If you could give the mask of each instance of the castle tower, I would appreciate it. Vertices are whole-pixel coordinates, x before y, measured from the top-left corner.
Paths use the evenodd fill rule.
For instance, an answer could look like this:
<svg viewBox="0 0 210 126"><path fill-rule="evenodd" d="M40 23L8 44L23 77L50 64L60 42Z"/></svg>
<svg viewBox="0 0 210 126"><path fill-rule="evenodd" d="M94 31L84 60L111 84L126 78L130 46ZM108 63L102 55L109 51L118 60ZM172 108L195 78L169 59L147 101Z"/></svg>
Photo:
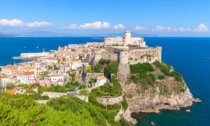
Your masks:
<svg viewBox="0 0 210 126"><path fill-rule="evenodd" d="M122 64L128 64L128 55L127 57L128 51L120 51L120 61L119 59L121 65Z"/></svg>
<svg viewBox="0 0 210 126"><path fill-rule="evenodd" d="M124 44L123 42L124 46L126 46L131 43L131 32L129 31L125 31Z"/></svg>
<svg viewBox="0 0 210 126"><path fill-rule="evenodd" d="M162 47L157 46L156 49L157 47L158 55L158 59L161 63L162 61Z"/></svg>
<svg viewBox="0 0 210 126"><path fill-rule="evenodd" d="M118 68L118 72L117 76L120 82L126 82L130 73L130 68L128 62L128 58L127 54L128 56L128 51L127 50L125 51L120 51L120 54L119 59L120 59Z"/></svg>

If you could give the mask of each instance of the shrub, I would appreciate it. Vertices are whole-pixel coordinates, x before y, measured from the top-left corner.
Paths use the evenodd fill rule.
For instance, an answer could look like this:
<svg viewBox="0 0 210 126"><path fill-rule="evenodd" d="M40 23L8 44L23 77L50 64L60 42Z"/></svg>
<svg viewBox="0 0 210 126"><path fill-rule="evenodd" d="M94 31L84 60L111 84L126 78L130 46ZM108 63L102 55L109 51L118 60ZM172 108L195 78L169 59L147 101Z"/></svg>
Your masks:
<svg viewBox="0 0 210 126"><path fill-rule="evenodd" d="M81 89L83 90L80 90L79 94L82 95L88 96L87 95L89 94L89 90L85 89Z"/></svg>
<svg viewBox="0 0 210 126"><path fill-rule="evenodd" d="M98 97L103 96L120 96L122 94L122 90L108 83L104 84L104 85L92 90L91 93L92 94L93 94Z"/></svg>
<svg viewBox="0 0 210 126"><path fill-rule="evenodd" d="M38 89L38 92L41 93L46 91L49 92L67 92L68 90L66 87L57 85L58 86L45 87L41 87L41 85Z"/></svg>
<svg viewBox="0 0 210 126"><path fill-rule="evenodd" d="M15 87L16 86L12 83L8 83L6 86L6 89L9 90L13 90Z"/></svg>
<svg viewBox="0 0 210 126"><path fill-rule="evenodd" d="M181 84L177 83L179 84L174 84L173 86L173 90L177 93L185 92L186 89L184 85L185 84Z"/></svg>
<svg viewBox="0 0 210 126"><path fill-rule="evenodd" d="M181 74L180 74L177 72L174 71L170 73L170 76L174 76L177 81L182 82L183 79L182 78Z"/></svg>
<svg viewBox="0 0 210 126"><path fill-rule="evenodd" d="M154 69L151 64L147 63L137 63L139 64L130 65L130 70L132 74L137 73L145 73L154 71Z"/></svg>
<svg viewBox="0 0 210 126"><path fill-rule="evenodd" d="M168 65L162 62L157 61L153 63L156 67L160 69L166 76L171 76L175 77L176 80L180 82L184 81L183 80L182 75L181 77L181 73L180 75L179 73L174 71L170 72L171 66Z"/></svg>
<svg viewBox="0 0 210 126"><path fill-rule="evenodd" d="M126 110L128 108L128 104L124 96L123 99L122 103L121 103L124 110Z"/></svg>
<svg viewBox="0 0 210 126"><path fill-rule="evenodd" d="M158 75L158 79L161 80L165 79L165 76L163 75Z"/></svg>

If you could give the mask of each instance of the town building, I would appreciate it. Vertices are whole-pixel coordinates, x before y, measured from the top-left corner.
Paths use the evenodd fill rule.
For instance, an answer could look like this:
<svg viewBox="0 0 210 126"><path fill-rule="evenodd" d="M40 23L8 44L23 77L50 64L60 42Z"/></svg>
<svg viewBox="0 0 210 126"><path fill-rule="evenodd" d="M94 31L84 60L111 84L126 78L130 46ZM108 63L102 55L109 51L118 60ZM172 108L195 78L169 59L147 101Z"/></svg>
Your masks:
<svg viewBox="0 0 210 126"><path fill-rule="evenodd" d="M18 74L18 67L15 65L9 65L2 67L2 71L1 72L4 76L9 77L16 77Z"/></svg>

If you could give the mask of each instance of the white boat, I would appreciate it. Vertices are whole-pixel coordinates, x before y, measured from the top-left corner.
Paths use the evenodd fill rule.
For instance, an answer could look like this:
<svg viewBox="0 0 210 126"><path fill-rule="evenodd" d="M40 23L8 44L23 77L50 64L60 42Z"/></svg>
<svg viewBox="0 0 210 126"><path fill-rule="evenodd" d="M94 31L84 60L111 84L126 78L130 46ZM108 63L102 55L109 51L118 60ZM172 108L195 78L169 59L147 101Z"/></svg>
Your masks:
<svg viewBox="0 0 210 126"><path fill-rule="evenodd" d="M12 59L21 59L21 57L19 56L16 56L12 57Z"/></svg>

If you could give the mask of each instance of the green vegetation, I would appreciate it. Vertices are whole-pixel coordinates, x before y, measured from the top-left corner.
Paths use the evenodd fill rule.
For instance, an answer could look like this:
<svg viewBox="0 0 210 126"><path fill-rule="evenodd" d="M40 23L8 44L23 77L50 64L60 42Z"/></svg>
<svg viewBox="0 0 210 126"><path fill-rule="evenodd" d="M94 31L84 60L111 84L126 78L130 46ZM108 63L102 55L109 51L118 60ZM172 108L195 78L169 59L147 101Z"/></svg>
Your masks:
<svg viewBox="0 0 210 126"><path fill-rule="evenodd" d="M94 72L99 73L103 72L102 65L99 63L98 62L94 68Z"/></svg>
<svg viewBox="0 0 210 126"><path fill-rule="evenodd" d="M90 66L86 66L86 71L88 72L92 72L92 67Z"/></svg>
<svg viewBox="0 0 210 126"><path fill-rule="evenodd" d="M149 73L149 72L153 72L154 70L154 69L151 64L147 63L137 63L139 64L131 65L130 66L130 70L132 74L130 78L134 83L139 84L140 84L143 90L148 89L150 85L151 86L154 86L155 81L155 77L154 74Z"/></svg>
<svg viewBox="0 0 210 126"><path fill-rule="evenodd" d="M89 90L85 89L81 89L79 93L81 95L83 95L88 96L89 92Z"/></svg>
<svg viewBox="0 0 210 126"><path fill-rule="evenodd" d="M147 63L137 63L139 64L130 65L130 69L132 74L140 73L141 75L141 73L144 74L148 72L150 72L154 71L154 69L151 64Z"/></svg>
<svg viewBox="0 0 210 126"><path fill-rule="evenodd" d="M161 80L165 79L165 76L163 75L158 75L158 79Z"/></svg>
<svg viewBox="0 0 210 126"><path fill-rule="evenodd" d="M76 73L74 72L69 72L69 76L71 77L71 81L74 82L75 81L75 77Z"/></svg>
<svg viewBox="0 0 210 126"><path fill-rule="evenodd" d="M121 118L120 123L122 126L133 126L133 124L132 123L127 121L123 118Z"/></svg>
<svg viewBox="0 0 210 126"><path fill-rule="evenodd" d="M92 71L99 73L104 72L104 76L105 76L109 79L111 79L111 74L113 74L117 75L118 69L118 63L117 61L113 61L102 59L96 64L97 65L93 68L94 70Z"/></svg>
<svg viewBox="0 0 210 126"><path fill-rule="evenodd" d="M174 84L173 86L173 90L177 93L180 93L185 91L185 89L186 89L184 85L182 84L176 83L178 84Z"/></svg>
<svg viewBox="0 0 210 126"><path fill-rule="evenodd" d="M121 104L122 104L124 110L126 110L128 108L128 104L124 96L123 99L123 100Z"/></svg>
<svg viewBox="0 0 210 126"><path fill-rule="evenodd" d="M39 93L33 93L29 94L30 97L35 100L49 100L49 96L43 96Z"/></svg>
<svg viewBox="0 0 210 126"><path fill-rule="evenodd" d="M68 92L68 89L66 87L57 85L57 86L46 87L40 86L39 85L38 91L39 93L46 92Z"/></svg>
<svg viewBox="0 0 210 126"><path fill-rule="evenodd" d="M160 95L164 95L169 93L168 87L165 85L161 85L160 88Z"/></svg>
<svg viewBox="0 0 210 126"><path fill-rule="evenodd" d="M114 76L112 79L112 81L114 84L112 85L108 83L107 83L104 85L93 90L92 91L89 95L89 102L109 112L111 116L111 118L114 118L117 114L121 108L121 105L119 104L109 105L105 106L99 103L98 102L96 98L97 97L109 96L114 97L122 95L122 90L118 81ZM122 103L122 105L124 109L128 107L127 101L124 99ZM124 125L122 126L128 126L126 125L122 124Z"/></svg>
<svg viewBox="0 0 210 126"><path fill-rule="evenodd" d="M180 82L184 81L183 80L182 76L180 76L182 75L177 72L173 71L171 73L170 69L171 71L171 66L168 65L162 62L157 61L153 63L156 67L160 69L162 73L163 72L166 76L171 76L175 77L176 80Z"/></svg>
<svg viewBox="0 0 210 126"><path fill-rule="evenodd" d="M107 69L111 74L117 74L118 70L118 62L116 61L112 61L108 64Z"/></svg>
<svg viewBox="0 0 210 126"><path fill-rule="evenodd" d="M93 94L98 97L103 96L112 96L112 97L116 96L120 96L122 94L122 90L108 83L104 84L104 85L92 90L91 93L92 94Z"/></svg>
<svg viewBox="0 0 210 126"><path fill-rule="evenodd" d="M58 68L55 64L53 67L54 70L59 70L59 66ZM59 59L59 61L58 64L60 61Z"/></svg>
<svg viewBox="0 0 210 126"><path fill-rule="evenodd" d="M7 91L8 90L12 90L15 89L15 85L12 83L8 83L6 86Z"/></svg>
<svg viewBox="0 0 210 126"><path fill-rule="evenodd" d="M51 99L46 105L42 104L39 104L35 101L29 96L25 95L18 95L0 94L0 121L1 125L10 126L8 125L23 126L29 125L36 126L41 126L45 125L50 126L108 126L106 125L115 126L128 126L126 121L114 122L114 118L111 114L111 113L106 110L96 106L90 103L87 103L73 96L64 96L59 98ZM119 107L118 105L114 105L114 106L108 108L110 109L114 109Z"/></svg>
<svg viewBox="0 0 210 126"><path fill-rule="evenodd" d="M23 89L29 89L34 88L34 85L32 84L22 84L17 86L20 88Z"/></svg>
<svg viewBox="0 0 210 126"><path fill-rule="evenodd" d="M173 92L180 93L185 91L185 84L184 84L182 76L177 72L172 70L172 67L162 62L159 62L157 61L152 64L146 63L141 63L133 65L130 65L130 69L131 73L130 80L139 85L138 89L139 93L142 93L149 89L150 92L154 94L158 92L157 91L155 88L155 87L159 87L160 89L160 95L165 95L170 94ZM170 76L175 78L176 82L172 82L173 86L169 86L167 83L163 83L155 85L153 84L157 84L155 82L156 78L160 80L162 80L166 78L168 76ZM160 70L160 72L158 71L156 70Z"/></svg>

